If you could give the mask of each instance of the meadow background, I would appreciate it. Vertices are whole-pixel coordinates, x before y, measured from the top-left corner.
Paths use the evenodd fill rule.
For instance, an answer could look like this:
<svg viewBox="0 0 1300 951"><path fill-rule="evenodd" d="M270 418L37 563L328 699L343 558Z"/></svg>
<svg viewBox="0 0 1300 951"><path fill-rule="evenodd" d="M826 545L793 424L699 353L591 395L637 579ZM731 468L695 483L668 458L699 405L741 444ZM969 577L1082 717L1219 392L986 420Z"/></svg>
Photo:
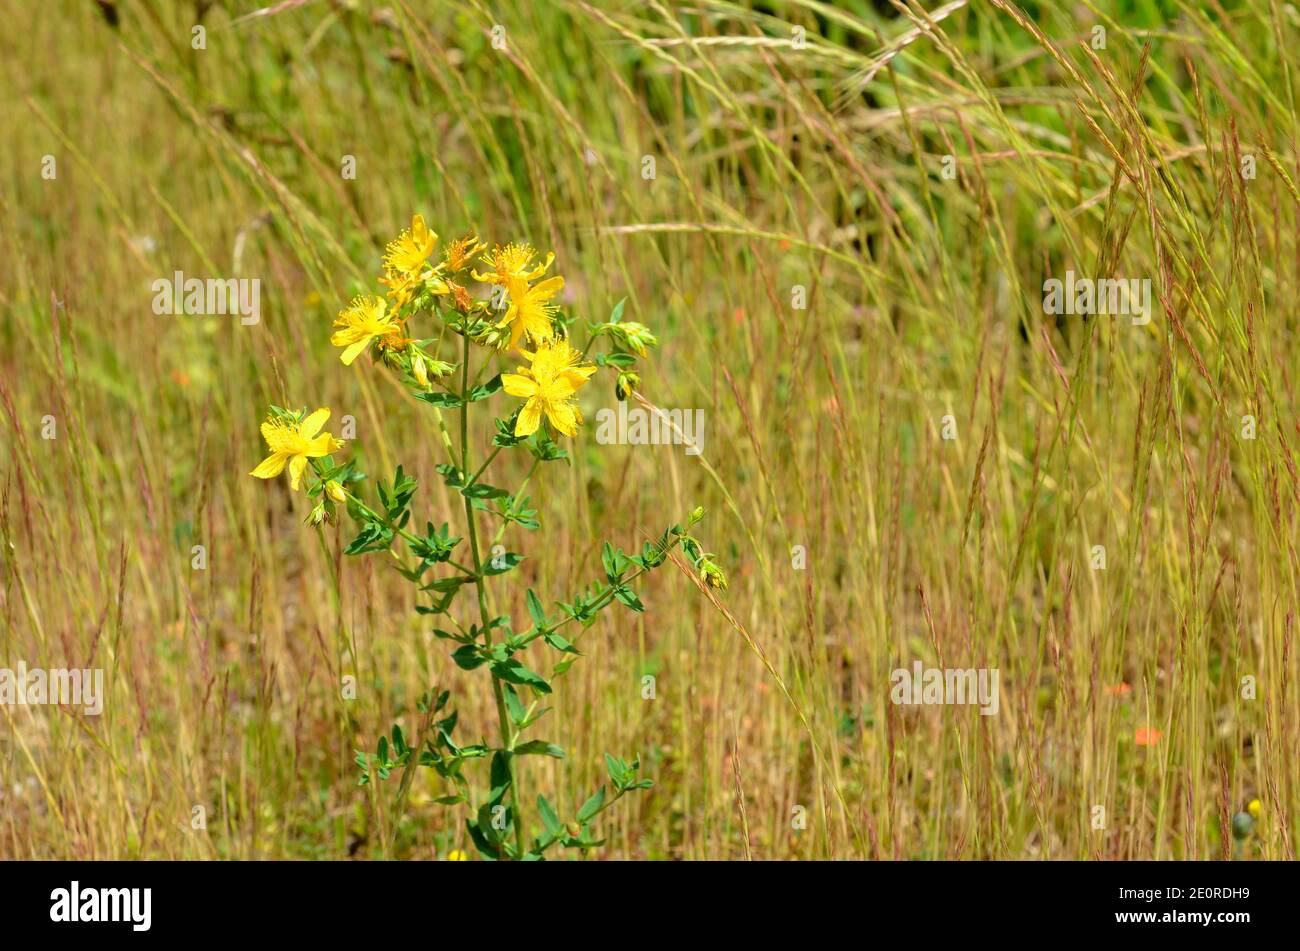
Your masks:
<svg viewBox="0 0 1300 951"><path fill-rule="evenodd" d="M602 320L619 299L662 340L642 375L648 400L707 413L702 457L675 447L597 446L591 430L531 487L543 531L525 538L515 602L498 585L496 610L521 614L525 586L561 596L598 570L598 540L637 545L700 503L710 512L699 531L731 578L715 604L671 566L641 585L647 613L607 612L586 636L545 731L569 757L527 760L523 787L571 810L603 777L602 751L639 755L655 787L603 814L601 858L1293 858L1299 826L1297 327L1297 6L1282 2L754 2L619 0L286 3L36 0L9 0L0 42L0 664L105 667L110 697L98 719L58 708L0 707L0 856L7 858L439 858L468 845L430 770L396 820L396 781L359 788L354 761L433 684L456 687L465 737L492 732L486 683L457 669L383 558L339 558L353 527L308 530L304 497L252 478L266 405L327 406L358 421L350 451L374 477L401 463L418 477L417 518L452 519L430 412L369 365L343 368L327 338L335 311L377 276L382 248L419 211L445 239L467 231L555 250L572 314ZM889 671L913 663L1001 670L1001 711L891 705ZM1044 315L1041 283L1065 273L1152 279L1153 321ZM154 316L150 282L172 275L260 278L262 320ZM616 402L605 373L583 393L586 417ZM1254 798L1262 805L1251 835L1234 840L1230 820ZM194 544L207 546L207 569L190 568ZM340 697L343 676L357 676L357 699Z"/></svg>

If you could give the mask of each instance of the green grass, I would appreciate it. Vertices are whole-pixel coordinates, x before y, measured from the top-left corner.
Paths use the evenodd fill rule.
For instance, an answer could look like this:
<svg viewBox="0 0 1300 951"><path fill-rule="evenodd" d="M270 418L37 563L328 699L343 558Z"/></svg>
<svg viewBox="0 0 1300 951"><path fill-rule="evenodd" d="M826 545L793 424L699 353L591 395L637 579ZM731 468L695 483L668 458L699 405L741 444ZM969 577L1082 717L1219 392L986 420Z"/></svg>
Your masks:
<svg viewBox="0 0 1300 951"><path fill-rule="evenodd" d="M522 786L570 810L599 780L601 750L638 751L655 788L602 817L606 858L1292 858L1300 831L1297 415L1300 172L1292 52L1300 47L1300 16L1282 2L932 3L933 31L916 4L787 2L315 3L240 21L256 4L224 3L204 13L206 50L190 49L193 4L119 0L114 28L93 3L25 0L0 44L0 663L105 667L111 697L98 719L50 708L0 707L0 856L93 858L440 857L467 844L424 776L394 831L393 784L357 788L353 759L434 684L459 684L465 735L494 730L491 694L458 670L412 608L409 587L378 558L341 560L347 530L308 531L305 499L246 476L263 451L257 428L268 404L326 406L357 419L353 452L373 476L402 464L420 480L416 517L450 521L458 504L433 470L441 449L429 413L367 365L344 369L327 339L334 312L377 275L382 244L420 211L445 238L467 231L554 248L572 313L601 320L619 299L662 340L642 377L653 404L706 410L704 453L579 442L571 467L551 466L531 487L545 530L527 541L518 599L492 608L521 614L524 587L563 592L592 574L596 539L636 545L698 502L732 586L713 603L681 571L660 570L642 590L648 613L608 615L587 633L550 725L569 758L527 763ZM153 315L150 281L173 274L260 277L262 322ZM890 704L889 672L912 663L1001 670L1001 712ZM1044 315L1041 284L1065 273L1152 279L1153 321ZM1234 845L1230 818L1257 797L1263 809L1254 835ZM604 375L585 393L586 416L615 401ZM207 545L208 569L190 569L191 545ZM339 697L345 674L360 682L355 702ZM190 829L193 806L206 808L207 831ZM1135 744L1139 727L1161 731L1154 746Z"/></svg>

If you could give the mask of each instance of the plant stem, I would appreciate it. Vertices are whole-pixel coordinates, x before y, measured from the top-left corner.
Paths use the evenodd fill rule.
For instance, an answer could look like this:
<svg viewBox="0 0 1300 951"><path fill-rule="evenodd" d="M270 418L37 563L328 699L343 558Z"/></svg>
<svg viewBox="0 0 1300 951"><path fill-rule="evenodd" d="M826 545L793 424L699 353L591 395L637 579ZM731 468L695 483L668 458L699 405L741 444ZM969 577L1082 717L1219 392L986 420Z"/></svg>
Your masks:
<svg viewBox="0 0 1300 951"><path fill-rule="evenodd" d="M532 634L518 642L521 649L546 633L554 633L576 618L571 615L564 618L554 625L536 631ZM597 595L591 606L592 612L598 612L610 603L614 589L613 585L607 584L603 590ZM622 584L626 585L652 569L640 568L622 580ZM665 559L668 552L677 546L680 541L680 535L664 551Z"/></svg>
<svg viewBox="0 0 1300 951"><path fill-rule="evenodd" d="M484 462L469 480L465 484L463 488L467 489L476 484L483 473L501 450L501 447L496 446Z"/></svg>
<svg viewBox="0 0 1300 951"><path fill-rule="evenodd" d="M509 728L509 722L500 681L492 675L492 686L497 710L499 731L509 777L514 817L516 846L519 856L523 855L523 820ZM486 596L486 582L480 557L472 498L465 494L464 501L468 535L471 550L475 585L485 646L490 647L492 643L491 627ZM464 336L461 382L461 470L467 473L470 469L469 434L468 425L469 402L465 399L468 392L468 371L470 355L470 340Z"/></svg>
<svg viewBox="0 0 1300 951"><path fill-rule="evenodd" d="M514 513L522 498L524 491L541 463L541 459L535 458L522 483L512 496L506 509L506 513ZM493 538L493 545L500 541L510 524L510 518L504 518Z"/></svg>

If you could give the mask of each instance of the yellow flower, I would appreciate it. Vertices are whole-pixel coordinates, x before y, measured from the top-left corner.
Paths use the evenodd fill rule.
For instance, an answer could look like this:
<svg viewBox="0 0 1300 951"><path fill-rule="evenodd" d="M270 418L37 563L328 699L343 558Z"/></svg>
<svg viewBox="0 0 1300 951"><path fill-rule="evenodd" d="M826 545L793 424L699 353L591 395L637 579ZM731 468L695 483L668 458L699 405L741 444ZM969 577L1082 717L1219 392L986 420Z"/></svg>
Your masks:
<svg viewBox="0 0 1300 951"><path fill-rule="evenodd" d="M388 296L394 300L395 309L404 306L411 298L420 285L426 264L437 244L438 235L430 230L421 215L414 215L410 229L403 231L399 237L388 244L382 261L385 273L378 281L389 287ZM446 293L446 289L436 275L432 289L434 293Z"/></svg>
<svg viewBox="0 0 1300 951"><path fill-rule="evenodd" d="M596 366L583 362L582 354L570 345L567 340L560 339L538 349L534 352L520 351L532 366L523 372L531 376L564 377L570 380L575 391L587 382L596 371Z"/></svg>
<svg viewBox="0 0 1300 951"><path fill-rule="evenodd" d="M554 253L549 253L542 264L533 268L533 260L537 253L531 245L524 243L513 243L503 247L498 245L488 254L483 257L483 262L493 270L485 274L475 271L471 273L476 280L487 283L505 286L511 298L522 297L530 282L540 277L550 266L554 259Z"/></svg>
<svg viewBox="0 0 1300 951"><path fill-rule="evenodd" d="M468 861L468 856L464 851L456 849L458 850L452 850L447 854L446 859L448 861Z"/></svg>
<svg viewBox="0 0 1300 951"><path fill-rule="evenodd" d="M413 217L410 229L403 231L399 237L388 244L383 259L383 265L386 270L399 275L410 276L418 275L433 252L439 237L428 228L423 217L417 214Z"/></svg>
<svg viewBox="0 0 1300 951"><path fill-rule="evenodd" d="M538 348L536 352L523 354L532 363L530 368L521 368L517 374L503 374L501 380L505 393L527 400L517 419L514 435L524 437L534 433L539 427L543 413L554 429L567 436L573 437L583 420L574 400L577 390L586 383L596 368L582 362L581 355L564 340L556 340Z"/></svg>
<svg viewBox="0 0 1300 951"><path fill-rule="evenodd" d="M498 328L510 326L509 347L514 349L525 334L533 342L549 341L553 337L552 316L555 306L551 301L564 287L564 278L556 276L532 286L524 285L520 293L510 290L510 306L504 318L497 324Z"/></svg>
<svg viewBox="0 0 1300 951"><path fill-rule="evenodd" d="M249 475L267 480L278 476L288 463L292 490L300 489L302 475L308 464L308 459L322 457L342 447L343 443L327 433L318 433L330 416L330 409L321 408L297 423L271 414L262 425L261 431L271 453Z"/></svg>
<svg viewBox="0 0 1300 951"><path fill-rule="evenodd" d="M386 301L377 297L358 297L345 310L341 311L334 324L335 330L330 339L333 345L345 348L340 360L346 365L350 365L356 357L376 339L386 346L400 346L403 340L403 331L400 322L386 311Z"/></svg>
<svg viewBox="0 0 1300 951"><path fill-rule="evenodd" d="M1259 820L1262 809L1262 805L1259 799L1254 799L1248 804L1247 811L1255 821Z"/></svg>
<svg viewBox="0 0 1300 951"><path fill-rule="evenodd" d="M388 288L387 295L393 302L395 310L400 309L411 299L420 282L418 277L399 274L395 272L387 272L382 276L377 281Z"/></svg>
<svg viewBox="0 0 1300 951"><path fill-rule="evenodd" d="M554 252L548 254L543 262L533 266L537 252L530 244L513 243L503 247L498 245L481 260L492 269L485 273L471 272L476 280L505 287L511 304L499 327L512 326L508 346L514 348L525 334L534 342L549 340L553 335L551 317L554 306L551 301L564 286L564 278L556 276L533 286L532 281L542 276L554 261Z"/></svg>

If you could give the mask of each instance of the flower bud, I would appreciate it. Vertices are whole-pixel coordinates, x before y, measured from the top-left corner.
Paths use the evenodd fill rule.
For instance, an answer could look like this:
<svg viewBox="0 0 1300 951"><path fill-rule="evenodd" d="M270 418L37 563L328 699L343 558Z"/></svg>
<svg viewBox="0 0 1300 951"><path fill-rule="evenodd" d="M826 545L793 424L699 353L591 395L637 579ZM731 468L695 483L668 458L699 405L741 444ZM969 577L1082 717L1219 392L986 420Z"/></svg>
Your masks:
<svg viewBox="0 0 1300 951"><path fill-rule="evenodd" d="M716 588L720 590L726 590L728 583L725 574L720 567L713 562L706 559L700 564L701 574L702 578L709 587Z"/></svg>
<svg viewBox="0 0 1300 951"><path fill-rule="evenodd" d="M429 387L429 378L425 361L421 354L415 352L411 359L411 372L413 377L421 388L426 389Z"/></svg>
<svg viewBox="0 0 1300 951"><path fill-rule="evenodd" d="M325 485L325 492L331 499L340 504L345 503L347 499L346 493L342 485L337 480L328 480Z"/></svg>
<svg viewBox="0 0 1300 951"><path fill-rule="evenodd" d="M658 342L657 337L645 325L635 322L623 322L616 325L627 346L640 355L645 357L648 347L657 346Z"/></svg>
<svg viewBox="0 0 1300 951"><path fill-rule="evenodd" d="M616 396L619 401L626 401L631 394L640 384L640 380L639 375L633 372L623 371L618 374L615 388Z"/></svg>

